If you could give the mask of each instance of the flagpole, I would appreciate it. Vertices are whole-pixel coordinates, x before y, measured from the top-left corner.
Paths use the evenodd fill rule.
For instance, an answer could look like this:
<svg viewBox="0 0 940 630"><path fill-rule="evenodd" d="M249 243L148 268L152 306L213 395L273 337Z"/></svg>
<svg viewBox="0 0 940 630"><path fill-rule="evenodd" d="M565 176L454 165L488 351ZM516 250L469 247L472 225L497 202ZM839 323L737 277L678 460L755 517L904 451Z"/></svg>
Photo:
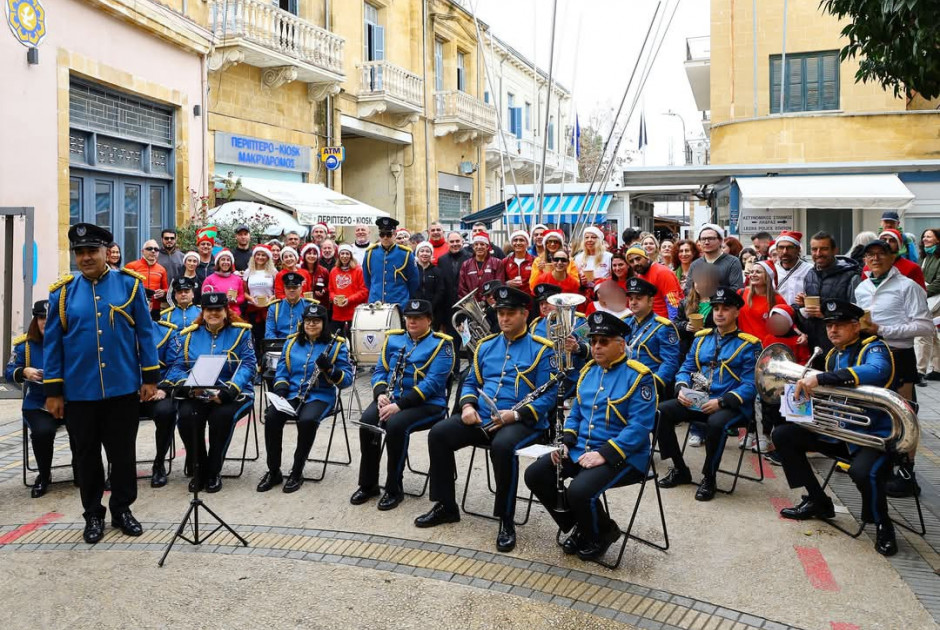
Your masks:
<svg viewBox="0 0 940 630"><path fill-rule="evenodd" d="M538 222L541 223L543 218L544 194L545 179L544 175L547 156L551 100L552 93L555 37L557 9L558 0L554 0L551 24L550 51L549 62L548 82L546 100L546 110L542 143L541 173L539 182L538 205Z"/></svg>

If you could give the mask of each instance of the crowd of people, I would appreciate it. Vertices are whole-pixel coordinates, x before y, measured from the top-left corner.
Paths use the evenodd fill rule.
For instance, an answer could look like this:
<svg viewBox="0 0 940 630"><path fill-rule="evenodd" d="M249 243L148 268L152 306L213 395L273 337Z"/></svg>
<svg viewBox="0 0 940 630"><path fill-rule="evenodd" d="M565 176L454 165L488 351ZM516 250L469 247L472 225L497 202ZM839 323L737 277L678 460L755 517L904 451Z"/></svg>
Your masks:
<svg viewBox="0 0 940 630"><path fill-rule="evenodd" d="M515 546L516 450L544 436L555 410L550 394L559 387L573 401L562 439L570 458L562 466L557 452L526 470L525 481L548 507L557 466L574 478L568 494L575 513L548 510L566 532L565 551L591 560L606 551L620 530L596 502L599 491L641 470L657 408L660 452L673 466L659 484L667 489L693 481L674 430L681 421L691 423L688 445L707 451L696 500L712 500L722 451L731 429L743 428L739 445L783 467L791 486L807 488L803 503L782 514L788 518L831 517L831 505L805 464L805 450L827 450L783 422L778 405L759 399L753 379L757 354L771 344L784 344L800 364L811 359L820 373L799 380L803 392L825 384L888 386L908 401L916 401L916 385L940 378L940 346L933 318L940 314L940 230L925 229L918 246L901 231L897 213L885 212L880 231L859 238L845 257L831 233L756 233L749 248L715 224L702 225L692 239L673 240L628 227L619 237L602 226L585 226L574 234L542 225L513 232L501 247L479 224L467 236L432 223L425 238L386 217L355 228L354 242L337 244L331 225L313 225L307 242L298 232L255 244L248 225L236 226L234 243L219 243L210 231L199 233L195 251L181 252L174 229L144 244L140 258L124 263L107 230L86 224L73 225L69 235L79 273L54 283L48 300L37 303L28 332L16 341L6 378L28 385L23 407L40 470L31 495L40 498L49 488L54 430L66 419L86 520L86 541L99 541L103 531L101 444L111 465L111 522L131 536L142 530L129 511L136 494L133 430L113 428L126 416L153 418L158 428L151 486L167 485L164 459L175 422L187 448L187 474L199 467L189 487L217 493L222 487L221 466L236 422L253 404L262 369L262 349L279 340L280 358L267 386L293 405L299 440L287 478L281 473L281 443L288 412L268 406L265 431L268 470L256 487L260 493L282 484L284 492L298 491L318 425L334 408L338 390L352 385L356 373L349 343L357 306L368 303L396 304L405 326L388 331L372 376L373 401L360 417L360 481L350 500L357 506L380 494L379 510L395 509L403 500L401 480L411 432L429 429L431 511L415 520L419 528L460 520L453 489L455 451L468 445L489 445L496 478L497 549L505 552ZM918 492L912 461L899 462L895 478L876 453L851 448L836 455L855 460L853 477L865 498L865 517L879 526L876 548L883 554L897 551L882 495L903 496ZM547 320L558 294L579 294L578 327L559 347ZM229 358L214 389L184 385L198 356L221 353ZM452 317L459 301L475 300L486 318L482 337ZM552 379L559 351L572 356L566 380ZM457 380L459 412L449 416L447 395ZM389 459L384 491L378 485L383 442ZM604 429L595 429L596 402L606 400ZM99 370L82 370L79 356L99 356ZM208 426L209 445L199 438Z"/></svg>

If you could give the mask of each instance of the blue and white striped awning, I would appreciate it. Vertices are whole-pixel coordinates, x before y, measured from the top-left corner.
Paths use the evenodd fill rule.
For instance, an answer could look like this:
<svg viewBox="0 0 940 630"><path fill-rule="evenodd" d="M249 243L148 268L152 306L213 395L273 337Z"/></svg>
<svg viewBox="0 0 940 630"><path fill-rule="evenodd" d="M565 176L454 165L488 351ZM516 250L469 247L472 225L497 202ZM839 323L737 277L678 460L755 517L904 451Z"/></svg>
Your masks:
<svg viewBox="0 0 940 630"><path fill-rule="evenodd" d="M612 198L612 194L597 194L593 193L589 195L580 194L560 195L545 195L542 216L542 223L562 223L575 224L579 213L583 209L582 221L589 223L595 223L606 220L606 214ZM534 196L521 196L510 199L506 215L508 222L513 225L532 224L537 220L538 214Z"/></svg>

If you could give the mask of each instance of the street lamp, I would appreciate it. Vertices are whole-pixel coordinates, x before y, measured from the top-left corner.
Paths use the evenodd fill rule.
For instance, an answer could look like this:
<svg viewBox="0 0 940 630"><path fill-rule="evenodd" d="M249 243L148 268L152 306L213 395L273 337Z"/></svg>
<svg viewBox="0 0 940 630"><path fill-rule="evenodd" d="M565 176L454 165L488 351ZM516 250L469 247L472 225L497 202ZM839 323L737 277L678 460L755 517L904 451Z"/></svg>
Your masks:
<svg viewBox="0 0 940 630"><path fill-rule="evenodd" d="M678 118L682 125L683 158L683 166L687 165L689 161L687 158L688 151L686 145L686 124L684 118L679 114L670 110L669 110L663 114L667 116L672 116Z"/></svg>

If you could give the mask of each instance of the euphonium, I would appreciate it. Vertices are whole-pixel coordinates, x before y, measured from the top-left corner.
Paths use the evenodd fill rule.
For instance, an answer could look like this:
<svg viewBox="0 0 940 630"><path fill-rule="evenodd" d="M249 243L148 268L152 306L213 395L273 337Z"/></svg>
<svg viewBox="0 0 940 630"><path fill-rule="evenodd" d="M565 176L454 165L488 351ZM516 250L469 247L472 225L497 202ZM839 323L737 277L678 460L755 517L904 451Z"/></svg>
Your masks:
<svg viewBox="0 0 940 630"><path fill-rule="evenodd" d="M913 455L917 447L920 433L919 424L915 413L907 401L893 391L871 386L845 387L817 386L813 396L813 422L803 424L807 429L823 435L859 445L897 453ZM820 373L794 362L791 352L783 344L772 344L763 350L758 359L755 371L756 386L763 400L776 403L782 394L786 384L794 384L806 375ZM885 438L853 429L871 425L871 420L865 407L876 408L885 411L892 420L891 434Z"/></svg>
<svg viewBox="0 0 940 630"><path fill-rule="evenodd" d="M458 318L462 316L469 332L470 339L467 345L470 352L474 352L477 346L482 339L490 334L490 328L483 310L475 298L477 289L475 289L459 300L453 307L452 325L455 330L459 330Z"/></svg>
<svg viewBox="0 0 940 630"><path fill-rule="evenodd" d="M555 311L549 313L546 319L546 329L548 337L553 343L560 371L565 372L569 371L573 366L570 352L565 349L565 342L574 332L576 321L576 308L585 301L585 297L579 294L569 293L562 293L548 297L547 302L555 307Z"/></svg>

